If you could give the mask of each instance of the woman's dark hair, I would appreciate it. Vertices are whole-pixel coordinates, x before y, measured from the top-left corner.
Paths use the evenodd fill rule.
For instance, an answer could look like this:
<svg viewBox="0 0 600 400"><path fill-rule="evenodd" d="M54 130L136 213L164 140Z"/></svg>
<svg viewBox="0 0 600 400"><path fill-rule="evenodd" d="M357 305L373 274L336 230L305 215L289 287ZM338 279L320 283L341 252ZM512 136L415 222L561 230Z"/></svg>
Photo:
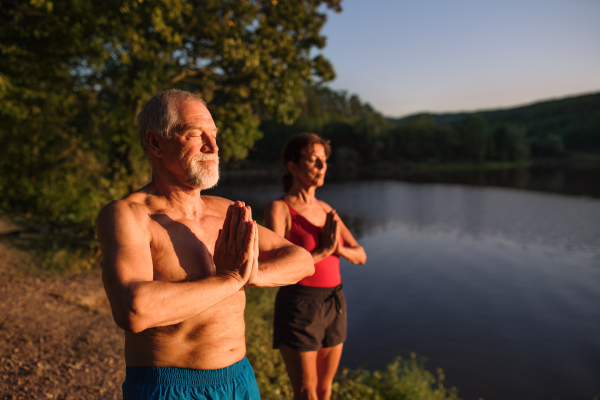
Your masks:
<svg viewBox="0 0 600 400"><path fill-rule="evenodd" d="M292 137L285 145L282 152L282 164L286 170L280 179L285 193L291 189L293 182L293 176L287 168L287 164L291 161L297 163L304 156L311 146L316 144L320 144L324 147L326 156L328 159L331 154L331 148L329 140L327 140L314 133L304 133Z"/></svg>

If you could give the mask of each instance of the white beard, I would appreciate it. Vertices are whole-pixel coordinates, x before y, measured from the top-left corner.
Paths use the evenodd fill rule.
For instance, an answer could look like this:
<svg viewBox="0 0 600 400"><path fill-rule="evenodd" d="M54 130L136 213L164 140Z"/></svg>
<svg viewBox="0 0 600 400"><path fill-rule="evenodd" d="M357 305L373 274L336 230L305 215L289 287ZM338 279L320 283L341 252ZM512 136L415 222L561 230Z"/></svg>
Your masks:
<svg viewBox="0 0 600 400"><path fill-rule="evenodd" d="M185 179L185 183L195 188L203 190L212 188L217 185L219 178L219 159L217 155L211 154L202 154L193 158L190 165L188 165L187 174ZM216 163L205 163L202 161L207 161L212 159Z"/></svg>

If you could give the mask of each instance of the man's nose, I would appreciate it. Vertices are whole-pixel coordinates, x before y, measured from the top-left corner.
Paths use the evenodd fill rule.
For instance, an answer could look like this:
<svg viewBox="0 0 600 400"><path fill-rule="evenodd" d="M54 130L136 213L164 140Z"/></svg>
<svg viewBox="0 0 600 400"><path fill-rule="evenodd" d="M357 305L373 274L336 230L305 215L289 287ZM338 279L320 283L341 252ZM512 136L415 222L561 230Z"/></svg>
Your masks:
<svg viewBox="0 0 600 400"><path fill-rule="evenodd" d="M204 153L212 153L217 154L219 149L215 138L210 135L207 134L203 144L201 148L201 152Z"/></svg>

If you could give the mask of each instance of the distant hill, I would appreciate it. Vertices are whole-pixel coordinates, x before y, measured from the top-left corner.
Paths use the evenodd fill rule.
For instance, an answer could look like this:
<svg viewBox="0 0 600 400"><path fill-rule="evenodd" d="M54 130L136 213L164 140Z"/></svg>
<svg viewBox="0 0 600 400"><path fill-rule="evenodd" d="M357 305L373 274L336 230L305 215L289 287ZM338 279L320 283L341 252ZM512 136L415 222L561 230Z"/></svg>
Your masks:
<svg viewBox="0 0 600 400"><path fill-rule="evenodd" d="M575 114L590 112L600 112L600 92L589 94L564 98L541 101L528 105L506 108L487 110L477 110L468 112L448 113L417 113L399 118L386 118L391 122L400 125L407 123L413 119L422 116L433 118L438 125L442 125L448 123L455 123L459 122L469 115L476 114L483 114L490 123L497 122L516 122L525 119L545 117L556 113Z"/></svg>
<svg viewBox="0 0 600 400"><path fill-rule="evenodd" d="M551 135L559 136L568 150L583 151L600 151L600 92L590 94L540 102L529 105L505 109L490 110L456 113L443 113L439 114L427 113L416 114L396 119L388 117L389 121L397 125L404 125L417 118L424 117L434 120L437 125L457 125L467 117L474 114L483 115L491 127L508 124L522 127L526 129L526 136L530 138L547 137Z"/></svg>

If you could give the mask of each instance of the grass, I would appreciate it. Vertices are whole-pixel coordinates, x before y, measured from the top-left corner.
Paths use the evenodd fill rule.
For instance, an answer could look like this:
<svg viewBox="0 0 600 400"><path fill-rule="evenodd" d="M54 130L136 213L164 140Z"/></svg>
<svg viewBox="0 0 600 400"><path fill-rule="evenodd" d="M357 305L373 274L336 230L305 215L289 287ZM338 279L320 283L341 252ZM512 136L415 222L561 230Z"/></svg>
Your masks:
<svg viewBox="0 0 600 400"><path fill-rule="evenodd" d="M42 276L52 276L69 275L85 273L100 273L100 262L97 241L91 239L75 240L58 237L54 235L35 233L19 233L0 237L1 242L21 253L13 267L9 272L13 274L20 274Z"/></svg>
<svg viewBox="0 0 600 400"><path fill-rule="evenodd" d="M50 223L44 223L21 216L7 213L0 211L0 242L12 261L8 262L9 268L6 272L13 274L40 275L68 275L84 273L98 273L100 269L100 259L99 244L92 231L76 225L71 226L67 225L61 226Z"/></svg>

